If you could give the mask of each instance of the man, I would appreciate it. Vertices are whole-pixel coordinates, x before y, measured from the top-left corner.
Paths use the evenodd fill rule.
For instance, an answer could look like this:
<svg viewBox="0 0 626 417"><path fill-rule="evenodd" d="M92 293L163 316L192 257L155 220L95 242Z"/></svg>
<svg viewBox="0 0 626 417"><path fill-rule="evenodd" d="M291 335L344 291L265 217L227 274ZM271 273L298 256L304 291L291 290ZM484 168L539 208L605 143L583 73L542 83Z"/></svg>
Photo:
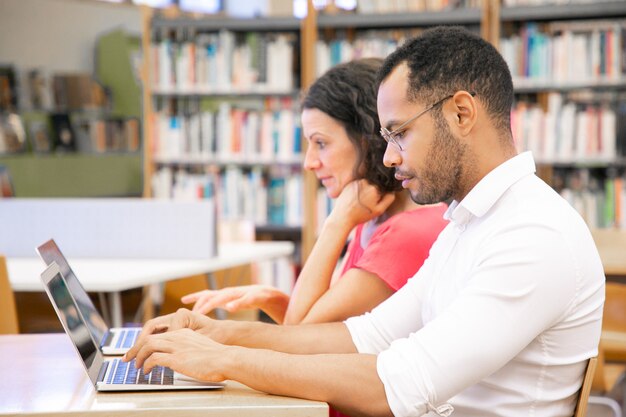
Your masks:
<svg viewBox="0 0 626 417"><path fill-rule="evenodd" d="M601 263L590 233L577 213L535 174L531 154L516 155L511 136L509 114L513 98L512 78L504 61L492 46L461 28L435 28L406 43L386 59L380 74L378 105L382 136L388 143L384 161L420 205L455 199L446 214L450 222L431 249L430 256L416 275L405 286L369 314L340 323L300 326L272 326L259 323L219 322L183 310L148 322L136 346L126 355L148 370L156 364L169 366L182 373L206 380L234 379L265 392L326 401L339 410L356 415L417 416L427 414L466 416L572 416L588 358L597 354L604 297L604 277Z"/></svg>

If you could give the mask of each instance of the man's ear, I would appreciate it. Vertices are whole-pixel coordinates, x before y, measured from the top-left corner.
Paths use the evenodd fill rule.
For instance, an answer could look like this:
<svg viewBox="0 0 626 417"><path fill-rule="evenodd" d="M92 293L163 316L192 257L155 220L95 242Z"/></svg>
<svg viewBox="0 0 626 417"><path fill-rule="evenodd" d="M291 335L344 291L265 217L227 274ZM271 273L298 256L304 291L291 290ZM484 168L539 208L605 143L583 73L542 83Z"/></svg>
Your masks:
<svg viewBox="0 0 626 417"><path fill-rule="evenodd" d="M452 125L459 135L465 136L469 134L475 125L477 118L477 103L472 94L466 91L457 91L449 101L448 108Z"/></svg>

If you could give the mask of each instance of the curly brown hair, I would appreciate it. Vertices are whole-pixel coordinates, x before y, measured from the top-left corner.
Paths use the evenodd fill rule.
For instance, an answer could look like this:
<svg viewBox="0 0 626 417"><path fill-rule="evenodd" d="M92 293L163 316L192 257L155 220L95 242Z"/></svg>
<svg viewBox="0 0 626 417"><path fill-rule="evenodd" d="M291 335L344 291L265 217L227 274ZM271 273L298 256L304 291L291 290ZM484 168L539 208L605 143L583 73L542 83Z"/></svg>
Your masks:
<svg viewBox="0 0 626 417"><path fill-rule="evenodd" d="M383 165L383 158L386 148L386 142L379 136L380 126L376 103L378 86L376 75L382 64L382 60L377 58L361 59L338 65L330 69L313 83L302 100L302 109L317 109L332 117L343 125L349 138L357 151L357 163L354 169L354 175L356 179L365 179L384 193L402 190L401 183L394 178L394 170Z"/></svg>

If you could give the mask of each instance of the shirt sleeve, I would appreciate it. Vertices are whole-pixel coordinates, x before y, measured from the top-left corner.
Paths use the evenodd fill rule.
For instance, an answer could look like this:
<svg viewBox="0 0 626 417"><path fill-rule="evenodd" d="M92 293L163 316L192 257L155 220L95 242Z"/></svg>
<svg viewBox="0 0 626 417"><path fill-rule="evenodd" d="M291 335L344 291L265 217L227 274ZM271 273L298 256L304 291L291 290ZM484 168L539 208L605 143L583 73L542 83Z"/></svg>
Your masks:
<svg viewBox="0 0 626 417"><path fill-rule="evenodd" d="M377 275L392 289L396 291L406 284L407 280L415 274L422 266L429 253L431 247L446 224L442 216L446 206L419 209L414 212L402 213L394 216L383 224L376 230L360 258L354 266Z"/></svg>
<svg viewBox="0 0 626 417"><path fill-rule="evenodd" d="M431 267L428 259L414 277L408 280L407 284L394 294L376 307L369 313L347 319L345 323L350 333L358 352L363 353L378 354L388 348L394 340L407 337L422 327L422 313L421 309L426 280L419 278L428 274ZM412 319L398 319L399 312L404 317Z"/></svg>
<svg viewBox="0 0 626 417"><path fill-rule="evenodd" d="M419 329L394 341L378 356L377 371L384 386L388 402L394 416L420 416L430 411L438 410L436 404L441 404L463 390L490 375L505 365L546 329L558 321L572 306L579 283L576 277L580 275L577 260L559 234L545 228L528 226L502 233L484 244L463 289L443 312ZM401 326L393 321L412 321L417 308L409 305L413 284L407 290L389 300L364 323L347 321L350 331L367 333L367 337L357 336L355 344L359 350L371 346L376 334L395 336ZM413 299L413 304L421 304L421 299ZM360 337L370 341L368 346Z"/></svg>

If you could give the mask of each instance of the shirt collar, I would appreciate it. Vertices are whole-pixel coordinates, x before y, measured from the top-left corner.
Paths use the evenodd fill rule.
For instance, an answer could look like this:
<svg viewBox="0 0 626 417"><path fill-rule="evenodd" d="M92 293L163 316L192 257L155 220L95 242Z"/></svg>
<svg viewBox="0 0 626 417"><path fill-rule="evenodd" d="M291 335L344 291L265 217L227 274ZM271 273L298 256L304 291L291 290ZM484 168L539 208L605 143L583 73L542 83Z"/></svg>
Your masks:
<svg viewBox="0 0 626 417"><path fill-rule="evenodd" d="M461 202L453 201L444 215L444 219L461 224L465 224L469 222L472 217L481 217L487 213L504 193L508 189L521 178L534 173L536 169L532 153L529 151L520 154L506 161L491 171L475 185Z"/></svg>

